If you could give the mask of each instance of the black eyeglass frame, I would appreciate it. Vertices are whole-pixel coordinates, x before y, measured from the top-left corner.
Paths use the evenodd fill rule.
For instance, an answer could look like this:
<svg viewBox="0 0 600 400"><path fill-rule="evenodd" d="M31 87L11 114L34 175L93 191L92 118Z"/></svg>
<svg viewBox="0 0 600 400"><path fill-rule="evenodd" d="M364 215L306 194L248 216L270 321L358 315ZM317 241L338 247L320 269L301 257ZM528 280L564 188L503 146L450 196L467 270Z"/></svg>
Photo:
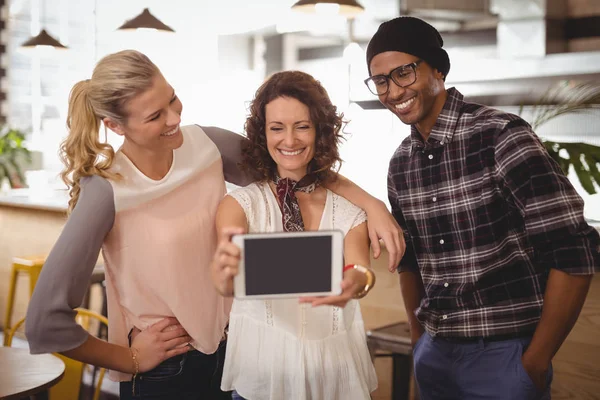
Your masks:
<svg viewBox="0 0 600 400"><path fill-rule="evenodd" d="M371 76L363 81L371 93L377 96L381 96L386 94L389 92L390 84L390 79L398 86L403 88L411 85L415 83L417 79L417 75L416 70L419 64L423 62L423 59L416 60L417 61L399 66L395 68L388 74L380 74ZM398 83L392 76L395 72L399 70L404 70L408 68L412 68L414 75L414 79L411 83L403 85ZM380 78L382 77L386 79L387 86L387 90L382 93L374 93L369 86L369 81L371 81L375 78Z"/></svg>

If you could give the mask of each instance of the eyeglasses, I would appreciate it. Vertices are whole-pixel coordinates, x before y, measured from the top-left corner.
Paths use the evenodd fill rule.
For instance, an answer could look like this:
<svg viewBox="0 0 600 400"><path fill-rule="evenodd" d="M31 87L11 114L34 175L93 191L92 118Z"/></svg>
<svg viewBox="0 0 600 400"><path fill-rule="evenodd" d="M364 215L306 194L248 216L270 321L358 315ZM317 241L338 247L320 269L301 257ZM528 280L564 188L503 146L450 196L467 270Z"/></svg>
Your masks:
<svg viewBox="0 0 600 400"><path fill-rule="evenodd" d="M389 78L399 87L406 87L411 85L417 80L416 70L417 66L424 60L420 59L412 63L400 66L394 69L388 74L382 74L369 77L364 82L372 94L379 96L384 95L389 91Z"/></svg>

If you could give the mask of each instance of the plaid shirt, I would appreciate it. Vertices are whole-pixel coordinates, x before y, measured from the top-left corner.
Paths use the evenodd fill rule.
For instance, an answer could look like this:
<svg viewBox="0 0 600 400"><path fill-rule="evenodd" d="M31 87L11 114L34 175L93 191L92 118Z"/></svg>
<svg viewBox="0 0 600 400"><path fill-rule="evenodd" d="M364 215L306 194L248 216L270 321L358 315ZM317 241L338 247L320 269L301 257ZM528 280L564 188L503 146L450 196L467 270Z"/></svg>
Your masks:
<svg viewBox="0 0 600 400"><path fill-rule="evenodd" d="M402 142L389 163L388 192L393 214L405 231L407 242L407 251L398 268L399 272L418 269L422 277L426 294L416 312L417 317L431 336L460 337L489 336L532 332L540 319L548 273L552 267L573 275L592 275L599 266L599 235L583 218L583 201L527 123L519 117L484 106L463 101L463 97L456 89L450 88L446 102L428 139L424 141L414 125L411 129L411 135Z"/></svg>

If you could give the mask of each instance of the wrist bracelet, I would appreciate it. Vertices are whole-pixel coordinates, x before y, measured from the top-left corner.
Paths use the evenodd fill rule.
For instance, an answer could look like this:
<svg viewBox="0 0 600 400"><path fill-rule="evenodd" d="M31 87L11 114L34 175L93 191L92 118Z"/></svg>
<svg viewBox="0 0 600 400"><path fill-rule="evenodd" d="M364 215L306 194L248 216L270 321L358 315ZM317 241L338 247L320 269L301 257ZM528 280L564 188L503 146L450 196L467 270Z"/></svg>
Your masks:
<svg viewBox="0 0 600 400"><path fill-rule="evenodd" d="M134 372L132 378L132 396L135 396L135 380L139 372L139 362L137 358L138 350L130 346L129 350L134 364Z"/></svg>
<svg viewBox="0 0 600 400"><path fill-rule="evenodd" d="M354 264L356 265L346 266L354 269L355 269L365 274L367 279L367 282L364 287L363 290L356 294L354 297L358 299L363 298L371 290L373 286L375 281L375 277L371 269L370 269L361 265Z"/></svg>
<svg viewBox="0 0 600 400"><path fill-rule="evenodd" d="M345 272L350 269L353 269L355 265L353 264L349 264L343 267L343 272Z"/></svg>

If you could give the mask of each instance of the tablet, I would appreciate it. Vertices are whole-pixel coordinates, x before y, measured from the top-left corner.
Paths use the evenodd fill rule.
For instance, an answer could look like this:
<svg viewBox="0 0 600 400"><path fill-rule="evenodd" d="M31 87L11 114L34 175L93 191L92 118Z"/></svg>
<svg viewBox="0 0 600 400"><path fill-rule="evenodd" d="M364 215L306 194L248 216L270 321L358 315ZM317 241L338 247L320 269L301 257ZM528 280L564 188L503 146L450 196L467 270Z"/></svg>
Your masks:
<svg viewBox="0 0 600 400"><path fill-rule="evenodd" d="M242 254L238 274L234 279L234 293L236 298L283 298L307 296L318 296L339 295L341 291L341 283L343 276L343 232L335 231L322 231L271 233L233 235L232 242L240 247Z"/></svg>

